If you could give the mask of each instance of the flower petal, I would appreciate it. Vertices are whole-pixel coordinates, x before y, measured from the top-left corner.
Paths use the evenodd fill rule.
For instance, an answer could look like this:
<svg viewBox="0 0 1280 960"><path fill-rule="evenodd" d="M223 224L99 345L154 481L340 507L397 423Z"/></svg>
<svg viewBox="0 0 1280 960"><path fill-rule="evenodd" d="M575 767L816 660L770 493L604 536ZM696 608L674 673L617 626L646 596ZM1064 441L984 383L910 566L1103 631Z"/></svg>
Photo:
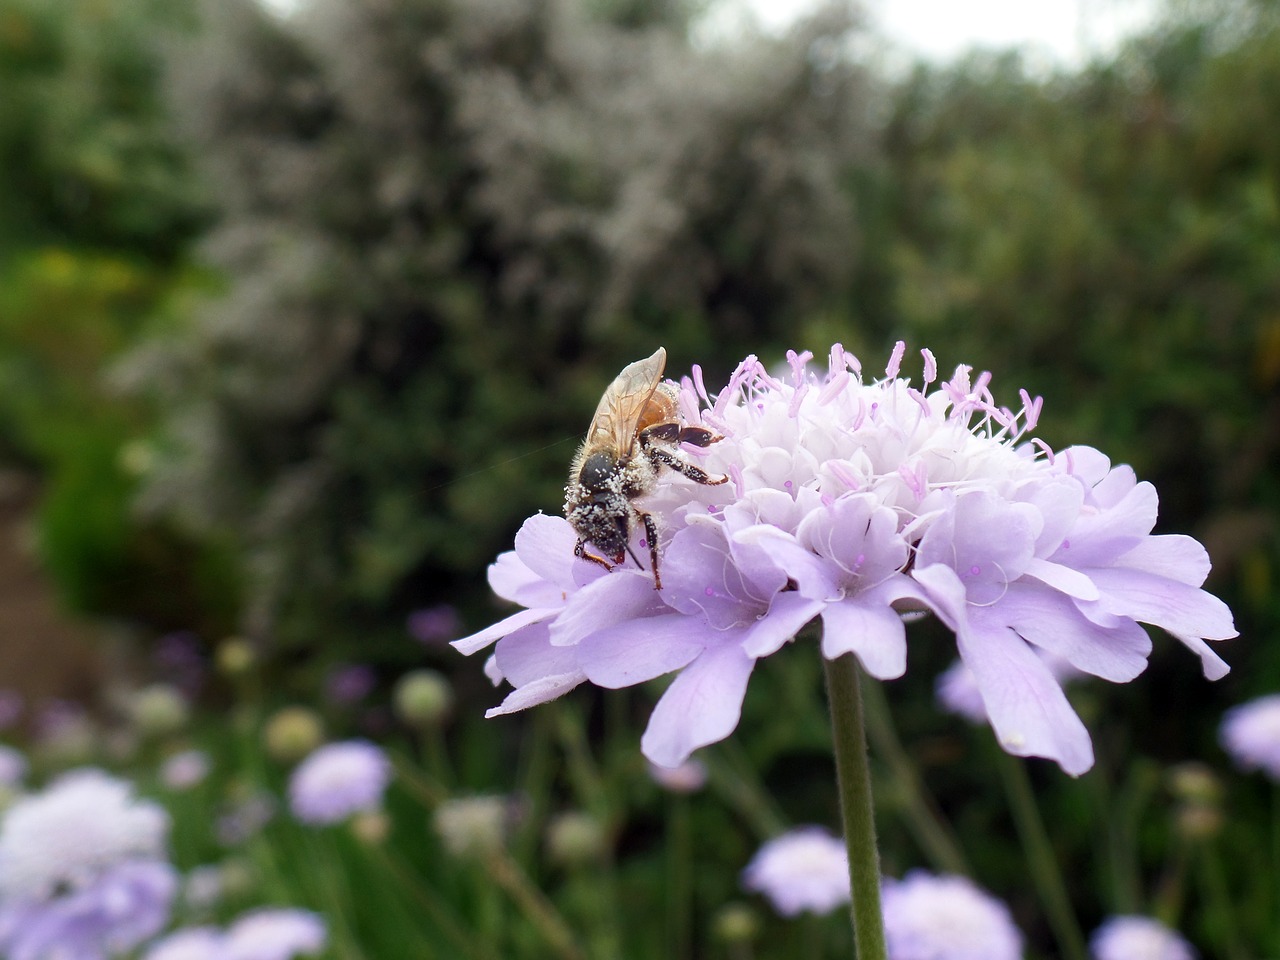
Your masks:
<svg viewBox="0 0 1280 960"><path fill-rule="evenodd" d="M890 605L894 600L920 596L906 576L865 593L830 605L823 611L823 628L822 651L824 657L831 659L852 651L867 672L878 679L894 679L905 674L907 653L905 627L899 613Z"/></svg>
<svg viewBox="0 0 1280 960"><path fill-rule="evenodd" d="M551 643L559 646L574 645L587 635L626 620L647 616L667 609L654 587L654 581L647 573L632 569L616 569L606 576L601 577L581 589L570 598L565 608L550 626Z"/></svg>
<svg viewBox="0 0 1280 960"><path fill-rule="evenodd" d="M641 742L643 755L658 766L675 767L684 761L698 748L725 738L735 729L740 718L743 697L755 660L744 653L739 643L727 642L708 648L675 678L655 707Z"/></svg>
<svg viewBox="0 0 1280 960"><path fill-rule="evenodd" d="M1193 538L1185 535L1160 535L1146 537L1135 547L1117 559L1114 565L1132 568L1172 579L1193 587L1201 587L1211 570L1211 562L1205 547Z"/></svg>
<svg viewBox="0 0 1280 960"><path fill-rule="evenodd" d="M1083 511L1057 550L1047 559L1076 569L1110 564L1115 558L1137 546L1150 532L1155 523L1158 509L1158 499L1155 489L1150 483L1142 482L1135 485L1113 505L1101 510Z"/></svg>
<svg viewBox="0 0 1280 960"><path fill-rule="evenodd" d="M990 616L1011 627L1026 640L1046 651L1063 658L1079 670L1115 682L1128 682L1145 670L1151 647L1150 637L1140 625L1126 618L1113 618L1111 627L1100 626L1086 618L1069 598L1056 591L1032 582L1021 582L1013 585Z"/></svg>
<svg viewBox="0 0 1280 960"><path fill-rule="evenodd" d="M1099 602L1109 612L1161 627L1174 635L1220 640L1238 636L1230 610L1220 599L1200 589L1172 579L1138 570L1118 567L1092 568L1087 572L1104 594Z"/></svg>
<svg viewBox="0 0 1280 960"><path fill-rule="evenodd" d="M544 579L533 571L512 551L505 551L488 567L488 581L492 590L501 598L531 608L546 608L560 606L564 600L564 592L559 586Z"/></svg>
<svg viewBox="0 0 1280 960"><path fill-rule="evenodd" d="M573 576L573 567L581 561L573 555L577 537L571 526L565 518L538 513L528 518L517 533L515 539L515 551L520 560L539 577L556 585L566 591L573 591L578 585ZM592 564L603 574L604 569Z"/></svg>
<svg viewBox="0 0 1280 960"><path fill-rule="evenodd" d="M503 677L514 686L520 687L544 676L573 672L579 670L573 650L551 645L546 624L539 623L531 625L513 633L499 641L494 654L497 666Z"/></svg>
<svg viewBox="0 0 1280 960"><path fill-rule="evenodd" d="M1099 596L1098 588L1087 575L1069 567L1037 558L1033 558L1027 565L1025 574L1065 594L1086 601L1098 600Z"/></svg>
<svg viewBox="0 0 1280 960"><path fill-rule="evenodd" d="M767 614L746 629L743 649L750 657L761 657L774 653L792 639L807 623L821 612L824 606L822 602L809 599L796 592L786 592L777 594Z"/></svg>
<svg viewBox="0 0 1280 960"><path fill-rule="evenodd" d="M486 711L485 718L491 718L520 711L556 699L585 681L586 677L580 671L566 674L542 677L512 691L499 706Z"/></svg>
<svg viewBox="0 0 1280 960"><path fill-rule="evenodd" d="M814 600L823 600L835 597L840 591L835 578L836 568L800 545L792 535L768 525L758 525L749 527L734 534L734 542L755 544L767 553L776 567L796 583L799 594Z"/></svg>
<svg viewBox="0 0 1280 960"><path fill-rule="evenodd" d="M992 726L1004 750L1017 756L1037 756L1055 760L1069 775L1078 776L1092 767L1094 760L1089 734L1047 666L1028 644L1008 627L984 621L981 610L975 610L957 635L960 656L974 673Z"/></svg>
<svg viewBox="0 0 1280 960"><path fill-rule="evenodd" d="M556 616L560 611L554 608L537 608L520 611L483 630L469 636L452 641L451 645L465 655L470 655L483 649L500 639L531 624Z"/></svg>
<svg viewBox="0 0 1280 960"><path fill-rule="evenodd" d="M575 647L566 649L575 650L579 665L593 683L608 688L621 688L652 679L685 666L702 652L708 640L716 640L721 634L709 629L701 619L676 613L624 622L586 637Z"/></svg>

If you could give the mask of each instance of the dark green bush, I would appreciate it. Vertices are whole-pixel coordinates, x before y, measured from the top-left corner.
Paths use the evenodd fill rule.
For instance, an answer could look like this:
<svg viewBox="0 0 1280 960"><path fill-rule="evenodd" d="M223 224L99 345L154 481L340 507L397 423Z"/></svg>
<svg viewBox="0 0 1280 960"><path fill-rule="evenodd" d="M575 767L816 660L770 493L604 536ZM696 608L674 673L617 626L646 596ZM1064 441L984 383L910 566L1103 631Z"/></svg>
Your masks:
<svg viewBox="0 0 1280 960"><path fill-rule="evenodd" d="M282 24L247 2L207 4L200 38L175 56L175 88L223 215L206 254L231 280L227 294L207 304L190 329L135 354L127 374L169 408L171 431L143 497L149 508L233 534L248 556L246 629L255 636L368 638L401 624L414 606L478 594L477 572L506 545L521 518L538 509L559 510L565 466L603 387L622 365L665 344L674 374L696 359L715 369L778 338L789 322L820 303L848 276L853 238L851 205L840 179L861 127L858 73L810 54L846 34L848 23L832 12L783 40L754 40L748 49L694 50L665 3L637 21L635 4L613 10L614 20L587 16L576 4L397 0L317 2Z"/></svg>

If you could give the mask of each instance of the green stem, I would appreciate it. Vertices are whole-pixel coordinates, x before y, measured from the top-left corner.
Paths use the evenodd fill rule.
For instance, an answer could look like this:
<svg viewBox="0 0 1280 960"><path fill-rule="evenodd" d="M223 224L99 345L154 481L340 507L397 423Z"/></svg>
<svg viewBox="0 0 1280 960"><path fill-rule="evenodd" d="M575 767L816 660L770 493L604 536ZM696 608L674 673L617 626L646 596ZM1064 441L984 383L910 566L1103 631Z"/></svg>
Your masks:
<svg viewBox="0 0 1280 960"><path fill-rule="evenodd" d="M1271 879L1275 904L1275 910L1274 915L1276 919L1275 938L1273 949L1280 956L1280 781L1273 783L1271 800L1272 808L1272 864Z"/></svg>
<svg viewBox="0 0 1280 960"><path fill-rule="evenodd" d="M1240 926L1235 917L1235 910L1227 885L1226 876L1216 842L1207 839L1201 845L1198 852L1209 911L1225 942L1225 957L1229 960L1243 960L1247 955L1240 937Z"/></svg>
<svg viewBox="0 0 1280 960"><path fill-rule="evenodd" d="M888 960L880 896L880 874L869 763L860 690L860 672L853 654L847 654L832 660L824 660L832 726L836 771L845 842L848 853L851 890L851 913L856 960Z"/></svg>
<svg viewBox="0 0 1280 960"><path fill-rule="evenodd" d="M1071 907L1065 884L1046 829L1035 801L1033 791L1022 760L997 749L997 763L1004 783L1009 804L1033 881L1044 908L1062 957L1068 960L1087 960L1083 935Z"/></svg>
<svg viewBox="0 0 1280 960"><path fill-rule="evenodd" d="M434 894L424 887L414 873L394 856L379 845L374 850L374 856L395 881L397 889L407 894L421 909L439 932L449 941L459 957L465 957L469 960L497 960L497 954L477 940L475 933L467 929Z"/></svg>
<svg viewBox="0 0 1280 960"><path fill-rule="evenodd" d="M511 897L547 942L552 951L563 960L585 960L585 956L577 944L574 935L555 907L532 883L506 851L499 848L489 852L484 861L489 877Z"/></svg>
<svg viewBox="0 0 1280 960"><path fill-rule="evenodd" d="M691 834L689 797L673 792L668 798L667 894L670 923L671 957L675 960L687 960L691 955Z"/></svg>
<svg viewBox="0 0 1280 960"><path fill-rule="evenodd" d="M925 789L915 767L903 746L893 725L889 706L882 687L878 684L867 684L863 690L866 712L867 734L878 755L884 759L905 808L907 825L936 869L952 874L971 875L963 853Z"/></svg>

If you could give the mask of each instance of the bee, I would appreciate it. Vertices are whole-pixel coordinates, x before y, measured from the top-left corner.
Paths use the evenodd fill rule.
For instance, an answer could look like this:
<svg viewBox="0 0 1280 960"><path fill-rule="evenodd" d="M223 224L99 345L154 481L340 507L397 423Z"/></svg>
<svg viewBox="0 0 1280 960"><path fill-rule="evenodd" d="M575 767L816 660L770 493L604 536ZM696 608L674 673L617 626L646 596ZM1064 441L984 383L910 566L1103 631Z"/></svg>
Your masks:
<svg viewBox="0 0 1280 960"><path fill-rule="evenodd" d="M679 418L677 388L662 379L667 354L661 346L651 357L628 364L603 393L586 436L573 461L566 490L565 515L578 535L574 554L609 569L624 563L627 552L641 566L629 544L636 519L644 524L656 589L661 589L656 526L652 517L634 506L633 501L653 491L663 466L672 469L700 484L715 485L727 482L728 476L713 477L684 457L678 446L684 442L703 448L724 438L703 427L687 425ZM588 542L605 555L601 556L587 550Z"/></svg>

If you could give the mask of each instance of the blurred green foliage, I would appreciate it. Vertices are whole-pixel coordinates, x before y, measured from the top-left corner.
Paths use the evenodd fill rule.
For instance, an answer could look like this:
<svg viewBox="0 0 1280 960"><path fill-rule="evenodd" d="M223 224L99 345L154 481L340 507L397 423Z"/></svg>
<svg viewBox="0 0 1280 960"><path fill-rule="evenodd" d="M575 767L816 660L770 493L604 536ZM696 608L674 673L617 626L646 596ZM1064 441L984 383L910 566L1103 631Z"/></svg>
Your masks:
<svg viewBox="0 0 1280 960"><path fill-rule="evenodd" d="M0 179L0 456L6 465L38 474L44 489L37 519L40 551L68 606L77 612L128 617L160 625L227 620L233 573L212 549L198 548L162 523L139 523L135 516L137 450L130 447L155 419L145 404L115 395L104 378L108 364L141 338L174 321L173 301L210 281L186 264L186 252L210 215L163 109L162 60L157 28L177 28L180 5L143 0L121 2L2 0L0 8L0 156L6 175Z"/></svg>
<svg viewBox="0 0 1280 960"><path fill-rule="evenodd" d="M209 531L226 531L246 551L246 633L287 643L354 643L368 656L399 644L405 614L443 598L480 600L479 572L535 509L559 510L565 468L602 389L623 365L665 343L676 375L695 359L723 371L847 279L854 213L841 175L863 129L860 72L810 55L816 45L839 43L850 23L833 8L784 40L759 39L746 49L696 50L687 40L679 4L606 4L592 17L577 4L387 0L317 2L283 23L248 2L219 2L203 7L203 30L174 57L173 91L223 215L204 251L232 282L184 328L136 350L121 375L167 408L170 429L146 481L146 507Z"/></svg>

